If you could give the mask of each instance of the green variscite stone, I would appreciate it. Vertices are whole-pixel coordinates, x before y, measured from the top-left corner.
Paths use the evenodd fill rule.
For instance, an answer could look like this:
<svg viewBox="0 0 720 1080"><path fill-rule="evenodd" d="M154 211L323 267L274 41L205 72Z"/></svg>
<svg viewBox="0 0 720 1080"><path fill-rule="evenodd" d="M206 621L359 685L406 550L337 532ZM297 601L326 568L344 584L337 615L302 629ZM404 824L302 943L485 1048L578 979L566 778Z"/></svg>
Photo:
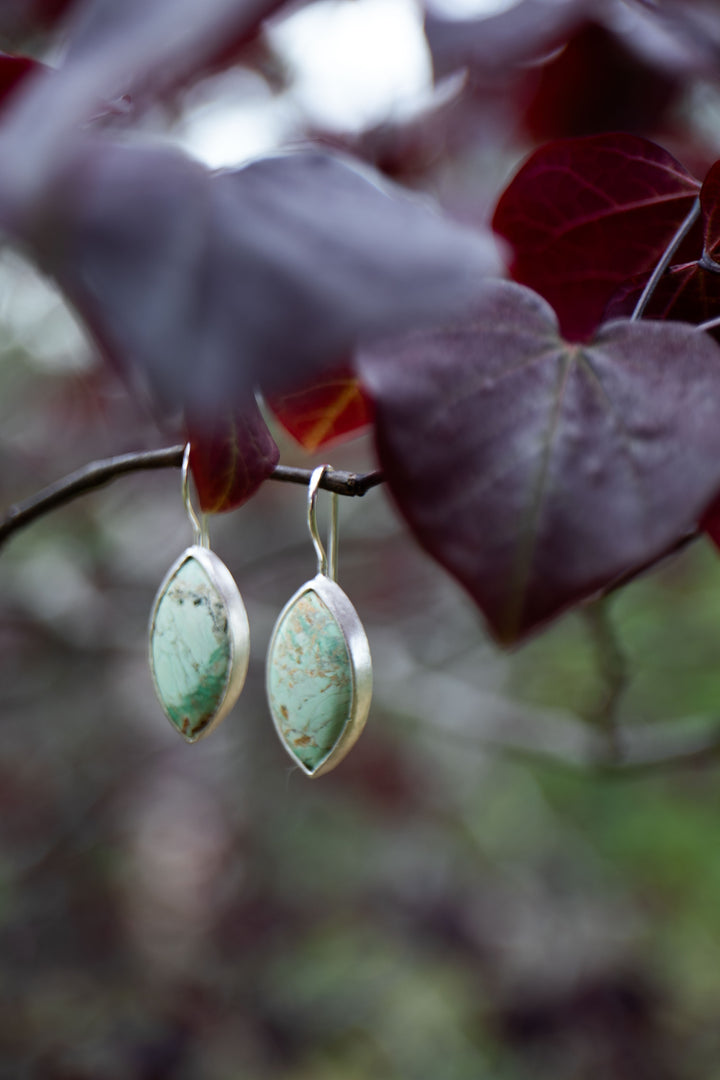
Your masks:
<svg viewBox="0 0 720 1080"><path fill-rule="evenodd" d="M195 738L212 719L223 700L228 679L231 656L225 603L203 568L195 558L189 556L171 578L157 604L151 643L151 655L156 687L162 705L169 718L187 738Z"/></svg>
<svg viewBox="0 0 720 1080"><path fill-rule="evenodd" d="M308 770L312 771L326 758L340 736L349 718L353 693L351 663L343 633L335 618L315 591L309 590L300 596L286 613L277 629L269 662L268 684L270 704L276 725L287 747Z"/></svg>

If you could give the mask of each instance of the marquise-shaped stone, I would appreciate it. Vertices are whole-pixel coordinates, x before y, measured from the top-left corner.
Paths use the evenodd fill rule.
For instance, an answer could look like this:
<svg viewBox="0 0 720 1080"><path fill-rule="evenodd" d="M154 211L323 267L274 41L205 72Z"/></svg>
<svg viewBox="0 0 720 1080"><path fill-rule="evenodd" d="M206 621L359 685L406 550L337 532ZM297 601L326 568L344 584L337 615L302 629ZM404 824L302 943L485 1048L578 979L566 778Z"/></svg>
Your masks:
<svg viewBox="0 0 720 1080"><path fill-rule="evenodd" d="M317 593L309 588L293 602L280 621L275 632L269 657L268 696L276 728L287 748L310 773L314 772L328 756L340 738L351 717L354 690L352 663L342 629L337 620Z"/></svg>
<svg viewBox="0 0 720 1080"><path fill-rule="evenodd" d="M189 555L181 564L169 580L156 603L151 634L150 649L151 664L158 697L169 719L188 740L195 740L214 719L226 696L232 661L232 648L228 625L228 613L224 599L198 560Z"/></svg>

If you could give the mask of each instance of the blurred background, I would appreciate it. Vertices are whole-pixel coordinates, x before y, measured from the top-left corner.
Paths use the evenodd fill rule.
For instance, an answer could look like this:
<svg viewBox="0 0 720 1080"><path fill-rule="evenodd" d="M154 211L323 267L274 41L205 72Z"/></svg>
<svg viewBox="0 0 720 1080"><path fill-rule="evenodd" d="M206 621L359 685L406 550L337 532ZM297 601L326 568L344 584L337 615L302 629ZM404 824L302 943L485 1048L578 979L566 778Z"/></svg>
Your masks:
<svg viewBox="0 0 720 1080"><path fill-rule="evenodd" d="M147 664L147 620L164 572L191 538L175 470L129 476L14 535L0 554L0 1077L14 1080L704 1080L720 1077L720 560L705 541L613 596L601 617L574 612L515 652L502 652L488 639L475 606L411 540L381 488L341 506L340 581L366 625L374 660L375 693L367 729L347 760L328 776L310 782L293 765L276 739L264 698L264 654L278 610L314 569L302 488L269 482L247 507L211 523L212 545L234 574L248 607L252 637L250 674L239 703L217 733L194 747L181 742L155 701ZM314 4L278 30L262 78L249 65L209 81L146 125L153 136L176 138L211 165L231 164L271 148L314 125L346 135L411 114L431 88L419 11L402 0L364 0L355 4ZM0 260L0 508L93 459L164 444L163 435L93 356L61 301L17 254L4 250ZM475 189L479 216L520 152L490 160L480 149L433 176L461 217ZM311 465L322 459L359 472L374 465L372 445L365 437L309 458L276 431L285 464ZM349 55L369 65L346 101L311 49L316 41L351 80ZM627 765L613 768L606 728L616 720ZM708 89L696 123L710 125L715 101ZM379 40L389 47L386 84ZM356 21L364 11L367 46Z"/></svg>

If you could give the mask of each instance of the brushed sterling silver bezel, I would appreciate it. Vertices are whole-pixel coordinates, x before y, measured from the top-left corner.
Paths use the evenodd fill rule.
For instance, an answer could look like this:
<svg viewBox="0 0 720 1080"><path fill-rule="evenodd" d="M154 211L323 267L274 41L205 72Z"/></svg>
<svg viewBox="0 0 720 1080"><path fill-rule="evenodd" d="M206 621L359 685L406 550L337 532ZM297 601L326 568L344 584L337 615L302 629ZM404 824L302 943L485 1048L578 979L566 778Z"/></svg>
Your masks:
<svg viewBox="0 0 720 1080"><path fill-rule="evenodd" d="M300 587L283 607L275 624L268 651L266 690L271 716L281 743L292 760L308 777L315 778L331 770L344 758L354 745L364 728L370 708L372 693L372 665L368 640L356 610L342 589L326 575L320 573ZM306 593L312 591L321 599L341 629L348 653L351 677L351 699L349 713L338 739L325 757L312 770L299 760L287 744L272 705L270 686L270 673L275 643L279 629L285 617L294 604Z"/></svg>
<svg viewBox="0 0 720 1080"><path fill-rule="evenodd" d="M174 731L178 732L188 743L194 743L214 730L231 710L238 698L245 682L249 663L249 626L247 612L236 583L226 566L209 548L195 544L184 550L171 566L158 589L152 608L149 626L149 662L154 688L160 704ZM156 617L160 602L171 580L189 558L198 562L223 601L227 615L227 632L229 640L229 661L223 695L215 711L199 731L191 735L185 734L172 720L164 707L156 678L152 646Z"/></svg>

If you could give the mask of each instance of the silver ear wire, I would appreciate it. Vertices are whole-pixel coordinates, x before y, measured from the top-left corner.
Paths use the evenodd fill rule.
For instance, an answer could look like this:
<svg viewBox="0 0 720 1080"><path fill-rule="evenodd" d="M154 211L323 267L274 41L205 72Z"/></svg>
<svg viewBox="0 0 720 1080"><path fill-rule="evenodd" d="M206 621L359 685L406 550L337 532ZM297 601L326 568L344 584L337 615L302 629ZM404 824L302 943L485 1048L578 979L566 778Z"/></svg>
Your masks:
<svg viewBox="0 0 720 1080"><path fill-rule="evenodd" d="M323 546L319 533L317 522L317 496L321 480L325 473L332 468L327 463L317 467L312 473L308 487L307 513L308 525L312 541L317 557L317 573L328 577L333 581L337 581L338 541L338 496L336 492L331 493L331 509L328 542L328 554Z"/></svg>
<svg viewBox="0 0 720 1080"><path fill-rule="evenodd" d="M277 733L286 751L307 776L316 777L335 767L351 749L364 727L370 706L372 691L372 665L367 637L354 607L336 582L338 534L338 501L336 493L332 494L327 554L320 537L317 522L317 495L323 477L330 466L322 465L313 470L308 487L307 521L317 560L317 575L298 589L279 614L269 646L267 665L267 691L270 710Z"/></svg>
<svg viewBox="0 0 720 1080"><path fill-rule="evenodd" d="M224 563L210 550L206 514L196 514L190 495L189 470L190 443L185 446L182 467L182 497L194 534L194 544L181 553L170 568L157 593L151 614L149 632L149 656L152 678L159 701L170 722L188 742L195 742L215 728L234 705L245 681L249 660L249 630L246 610L236 584Z"/></svg>
<svg viewBox="0 0 720 1080"><path fill-rule="evenodd" d="M207 515L202 513L198 516L193 506L190 491L190 471L189 467L190 449L190 444L188 441L184 451L182 467L182 494L184 505L193 529L195 545L209 549L209 538L207 520Z"/></svg>

